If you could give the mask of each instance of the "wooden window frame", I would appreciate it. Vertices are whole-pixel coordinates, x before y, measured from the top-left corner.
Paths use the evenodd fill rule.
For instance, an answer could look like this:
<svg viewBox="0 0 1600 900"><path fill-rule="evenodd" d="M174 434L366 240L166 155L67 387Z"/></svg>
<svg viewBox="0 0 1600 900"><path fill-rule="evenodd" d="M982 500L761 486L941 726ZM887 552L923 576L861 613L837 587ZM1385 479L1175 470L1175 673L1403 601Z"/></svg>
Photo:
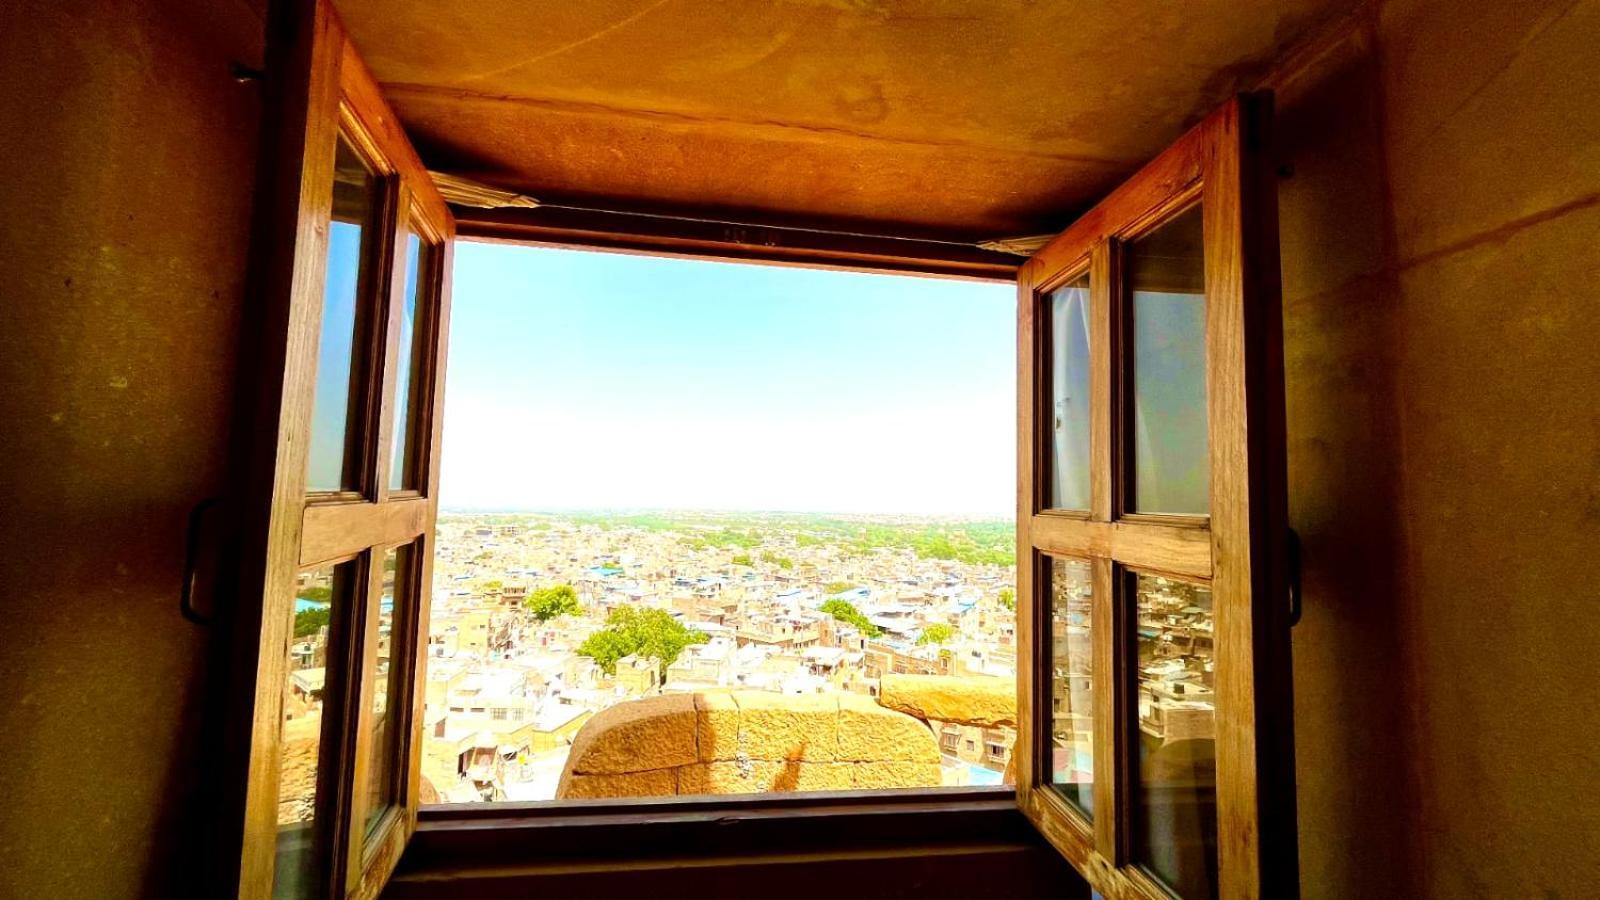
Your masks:
<svg viewBox="0 0 1600 900"><path fill-rule="evenodd" d="M1033 311L1019 327L1019 396L1019 422L1029 422L1039 400L1040 343L1020 335L1031 328L1046 293L1088 271L1091 277L1091 422L1091 458L1113 466L1114 434L1127 410L1125 360L1111 360L1110 350L1127 326L1128 299L1120 289L1121 247L1202 200L1207 235L1233 227L1240 240L1206 245L1207 293L1257 297L1249 310L1207 303L1207 331L1234 329L1233 363L1222 358L1228 350L1208 349L1207 382L1226 376L1246 397L1230 399L1261 425L1219 441L1216 405L1230 400L1207 391L1213 468L1220 448L1243 442L1251 462L1250 559L1263 560L1247 576L1259 596L1285 597L1282 545L1285 499L1282 459L1282 385L1274 187L1262 168L1271 98L1247 95L1232 101L1170 148L1014 273L1003 263L971 260L936 247L886 248L869 242L797 239L779 226L757 238L741 227L722 234L696 224L650 223L602 214L541 220L535 210L461 211L457 233L464 238L543 247L870 272L1019 282L1019 302ZM1018 534L1019 715L1046 722L1049 692L1035 690L1043 675L1024 628L1039 634L1042 604L1023 605L1022 582L1043 583L1049 554L1090 560L1095 597L1116 598L1093 606L1094 653L1095 689L1095 760L1121 759L1130 736L1098 722L1129 723L1132 645L1117 651L1113 642L1131 639L1132 608L1113 587L1135 570L1215 586L1212 534L1219 501L1214 492L1210 517L1128 512L1114 477L1092 476L1090 511L1051 510L1031 472L1028 451L1045 458L1044 437L1030 426L1020 437ZM1289 708L1286 603L1254 603L1242 631L1279 635L1273 641L1251 641L1252 659L1237 675L1250 675L1257 710L1251 732L1218 752L1256 775L1249 791L1233 788L1227 808L1251 821L1218 822L1224 896L1288 896L1297 891L1291 716ZM525 829L570 835L574 852L590 834L643 833L670 819L680 827L738 819L755 830L797 815L822 816L845 831L902 808L908 798L853 792L628 802L550 801L535 804L433 805L423 808L417 841L427 860L468 838L503 848ZM946 797L941 791L906 792L942 809L1013 796L1023 813L1095 888L1110 898L1172 898L1157 879L1129 862L1126 835L1117 831L1131 793L1125 766L1104 787L1096 780L1096 808L1111 811L1090 821L1033 780L1043 771L1042 748L1025 722L1018 727L1018 788L973 789ZM1219 786L1240 781L1236 772L1219 775ZM1245 254L1247 242L1271 251Z"/></svg>
<svg viewBox="0 0 1600 900"><path fill-rule="evenodd" d="M410 722L401 726L405 745L403 814L389 813L366 840L350 831L360 827L372 685L362 676L334 688L349 697L326 704L330 725L323 755L336 772L322 777L334 792L319 794L319 819L339 833L324 840L332 852L325 864L329 895L375 897L416 834L424 850L459 835L502 850L529 825L583 842L617 829L655 834L670 820L674 831L729 835L732 821L747 835L777 829L791 842L827 819L830 833L868 836L890 816L910 835L956 835L956 810L971 809L997 822L997 804L1015 807L1010 787L894 792L860 791L599 804L593 801L420 807L420 762L431 573L450 303L449 279L456 236L651 255L1012 282L1018 263L997 253L952 249L949 243L856 237L828 238L808 229L767 226L728 230L694 225L645 234L618 227L625 220L607 219L611 231L547 231L465 218L459 224L435 191L326 0L276 3L269 28L268 121L255 266L260 271L262 306L255 326L264 336L250 365L258 373L256 413L244 432L277 435L276 441L248 443L247 477L241 479L241 596L262 598L237 610L235 663L253 702L241 704L228 740L244 763L224 777L221 894L268 897L275 863L275 815L284 657L296 572L351 560L358 567L343 630L366 635L381 588L381 556L392 547L416 543L413 585ZM352 411L350 426L366 429L359 490L307 494L305 455L315 377L327 240L326 189L332 181L333 140L343 130L381 178L385 188L377 268L361 294L379 313L358 336L370 343L367 365L378 365L366 407ZM434 293L427 358L415 362L430 391L418 431L429 439L419 491L389 491L398 319L404 276L395 258L408 225L438 244L426 276ZM340 638L350 672L365 673L374 650L369 641Z"/></svg>
<svg viewBox="0 0 1600 900"><path fill-rule="evenodd" d="M419 796L417 731L424 698L416 676L425 664L429 584L449 304L448 277L455 222L326 0L273 3L268 20L267 113L252 266L256 276L254 417L244 425L242 470L233 502L240 603L230 614L238 695L225 742L224 792L220 805L224 828L218 838L219 894L270 897L275 868L283 692L297 573L335 563L354 562L356 582L330 636L317 798L319 872L327 896L371 898L380 891L416 825ZM358 476L354 489L309 493L307 465L326 273L336 144L342 137L374 173L373 244L364 244L352 369L352 407L347 418ZM408 694L391 698L387 713L396 732L394 807L365 830L366 780L370 751L376 621L386 551L405 544L415 547L395 600L409 605L391 638L391 665L401 667ZM394 252L408 230L432 246L426 271L419 270L417 319L426 353L410 361L419 399L414 428L419 479L415 490L389 491L398 343L404 277Z"/></svg>
<svg viewBox="0 0 1600 900"><path fill-rule="evenodd" d="M1113 559L1136 560L1177 576L1223 578L1223 564L1213 569L1209 542L1193 524L1094 516L1113 507L1109 484L1093 482L1090 516L1044 513L1031 475L1035 294L1026 291L1019 320L1020 422L1018 553L1019 725L1015 756L1022 787L805 794L613 803L592 801L419 807L422 722L431 576L453 240L459 236L536 245L742 262L1028 283L1116 212L1177 184L1221 184L1229 161L1206 155L1222 126L1239 128L1241 104L1233 104L1169 150L1025 265L948 242L831 234L783 224L736 226L693 220L655 220L649 228L624 215L477 210L453 220L326 0L275 2L269 24L268 115L256 268L263 298L252 365L258 373L256 415L246 433L277 438L249 444L238 510L242 604L233 617L248 696L232 734L224 809L238 813L221 849L240 864L223 878L239 896L266 897L274 866L281 693L295 572L353 558L368 576L355 586L349 629L365 634L381 583L380 558L389 547L414 543L412 624L404 657L411 668L409 721L401 725L405 764L401 805L363 842L341 834L329 866L329 892L367 898L378 894L414 833L429 848L486 840L503 849L529 829L579 842L617 831L658 834L667 824L709 837L737 820L749 835L794 828L868 835L886 816L948 836L962 807L994 813L995 800L1013 802L1107 897L1166 896L1121 868L1108 803L1090 831L1068 810L1051 812L1034 782L1040 767L1029 723L1040 720L1032 639L1041 550L1094 558L1095 596L1110 597ZM328 221L320 194L332 180L333 141L342 126L365 138L394 181L384 207L381 320L368 329L381 370L375 402L355 413L368 433L361 492L307 495L305 462L320 319ZM399 296L404 277L393 256L407 226L438 242L426 277L432 293L426 358L412 361L427 386L417 434L429 438L418 491L388 491ZM358 676L339 737L339 792L325 801L342 805L330 824L348 828L363 769L371 686ZM1274 758L1258 740L1251 746L1260 786L1288 771L1289 803L1257 801L1254 823L1288 823L1289 871L1293 865L1292 749ZM1109 329L1108 276L1116 262L1108 247L1072 257L1088 263L1096 329ZM1230 867L1224 887L1252 886L1237 896L1280 895L1255 888L1277 884L1262 864L1245 881ZM1108 409L1093 410L1092 457L1111 453ZM1225 859L1237 858L1232 840L1247 840L1259 861L1271 836L1242 835L1224 822ZM1095 605L1096 634L1116 635L1120 623L1110 603ZM1096 731L1096 762L1115 757L1115 736ZM349 671L363 673L373 646L352 640L345 649L364 653ZM1092 379L1107 379L1106 342L1100 339ZM1267 267L1246 260L1237 277L1264 281ZM1113 654L1097 636L1094 648L1096 673ZM1271 542L1249 548L1255 558L1273 557ZM1270 370L1242 380L1271 384ZM1096 687L1096 722L1107 704ZM1244 628L1273 625L1267 613ZM1258 565L1264 584L1279 574ZM1246 227L1276 227L1257 216ZM1252 168L1236 158L1232 175Z"/></svg>
<svg viewBox="0 0 1600 900"><path fill-rule="evenodd" d="M656 834L670 821L675 829L706 830L725 836L736 821L755 833L777 828L792 843L790 823L827 818L834 833L877 837L875 822L907 814L952 813L960 809L991 810L998 801L1014 805L1015 791L1010 785L885 790L873 789L711 797L436 804L422 805L417 833L420 855L432 863L449 849L453 860L487 855L499 859L526 829L571 836L556 845L578 854L600 842L663 846L660 835L647 841L633 835ZM995 253L955 251L939 242L828 235L790 223L716 227L700 220L593 213L575 217L563 213L547 221L530 210L456 209L456 238L532 247L680 259L1014 284L1021 265ZM954 816L935 814L918 833L954 838L965 831ZM479 855L460 842L466 838L490 848Z"/></svg>
<svg viewBox="0 0 1600 900"><path fill-rule="evenodd" d="M457 233L461 238L553 248L682 259L988 281L1013 282L1024 261L1017 256L977 248L975 244L940 236L925 237L876 235L827 230L827 224L794 217L741 215L738 222L709 219L695 210L578 210L557 206L533 208L483 209L462 208L457 211Z"/></svg>
<svg viewBox="0 0 1600 900"><path fill-rule="evenodd" d="M1271 96L1245 94L1210 115L1030 259L1019 273L1018 610L1018 735L1018 800L1023 812L1106 898L1171 898L1172 892L1132 860L1128 826L1134 789L1130 728L1135 728L1133 610L1125 573L1140 571L1207 585L1212 590L1216 637L1216 741L1219 892L1223 897L1289 897L1298 894L1288 627L1283 391L1275 186L1268 166ZM1132 304L1122 276L1122 248L1198 203L1203 204L1207 407L1210 491L1209 517L1133 513L1128 506L1131 396L1126 336ZM1094 740L1094 814L1089 819L1048 787L1048 559L1053 556L1090 562L1094 602L1091 614ZM1091 508L1089 512L1048 510L1043 492L1049 433L1041 423L1049 349L1038 325L1048 292L1084 272L1091 273Z"/></svg>

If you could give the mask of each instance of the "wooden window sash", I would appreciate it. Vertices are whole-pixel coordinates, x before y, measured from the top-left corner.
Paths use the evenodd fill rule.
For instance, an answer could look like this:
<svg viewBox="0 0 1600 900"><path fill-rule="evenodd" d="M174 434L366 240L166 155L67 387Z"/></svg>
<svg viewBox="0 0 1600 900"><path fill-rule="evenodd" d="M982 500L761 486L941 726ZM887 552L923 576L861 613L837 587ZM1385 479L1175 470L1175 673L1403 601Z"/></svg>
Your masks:
<svg viewBox="0 0 1600 900"><path fill-rule="evenodd" d="M235 769L237 792L225 800L223 844L237 849L237 870L223 862L219 894L270 898L275 866L281 716L296 574L334 562L355 561L356 583L328 652L330 694L325 700L318 796L324 896L376 897L416 825L419 802L418 751L424 692L416 684L424 665L434 522L453 219L326 0L275 4L269 27L268 140L254 265L259 270L262 331L255 433L274 436L257 444L240 489L240 595L248 599L234 622L241 652L239 717L229 739L248 761ZM360 429L359 489L308 495L306 470L321 323L336 140L341 133L372 169L380 186L374 245L360 289L366 356L354 373L363 405L352 407L348 428ZM364 826L373 687L366 673L374 661L384 553L403 544L415 548L395 598L410 604L391 639L391 667L399 666L405 691L389 700L388 713L399 736L394 767L396 805L367 836ZM413 432L421 482L416 490L388 491L399 316L404 276L397 241L408 228L430 245L427 270L418 270L418 326L426 329L414 367L420 397Z"/></svg>
<svg viewBox="0 0 1600 900"><path fill-rule="evenodd" d="M1129 572L1160 574L1211 587L1214 613L1219 892L1224 898L1289 897L1298 894L1284 541L1286 532L1281 331L1277 276L1275 191L1264 150L1270 122L1270 97L1245 95L1222 106L1025 263L1018 278L1019 439L1018 444L1018 805L1044 836L1107 898L1171 898L1172 892L1131 860L1129 829L1135 775L1130 743L1138 714L1131 700L1137 663ZM1198 202L1203 204L1207 405L1211 492L1209 516L1135 514L1128 511L1128 365L1123 338L1129 311L1122 270L1122 247ZM1048 597L1050 555L1087 560L1092 578L1091 643L1094 773L1092 821L1047 787L1049 718ZM1040 322L1046 292L1083 272L1090 271L1090 509L1087 514L1045 509L1046 439L1040 420L1048 365Z"/></svg>

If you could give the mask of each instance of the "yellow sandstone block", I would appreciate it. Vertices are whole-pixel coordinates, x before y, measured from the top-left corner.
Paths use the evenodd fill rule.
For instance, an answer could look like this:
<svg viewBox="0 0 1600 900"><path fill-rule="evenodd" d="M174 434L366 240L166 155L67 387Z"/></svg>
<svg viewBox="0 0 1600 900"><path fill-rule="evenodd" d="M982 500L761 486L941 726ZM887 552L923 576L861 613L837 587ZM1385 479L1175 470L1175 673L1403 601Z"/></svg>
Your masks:
<svg viewBox="0 0 1600 900"><path fill-rule="evenodd" d="M735 759L739 744L739 706L732 692L695 694L698 754L699 761L704 762Z"/></svg>
<svg viewBox="0 0 1600 900"><path fill-rule="evenodd" d="M893 761L855 763L852 767L853 789L877 789L931 787L941 786L942 781L941 766L936 763Z"/></svg>
<svg viewBox="0 0 1600 900"><path fill-rule="evenodd" d="M797 765L792 790L803 791L821 791L850 790L854 788L854 763L843 763L811 762L807 761L789 765Z"/></svg>
<svg viewBox="0 0 1600 900"><path fill-rule="evenodd" d="M879 702L882 706L903 712L924 720L937 720L981 727L1016 726L1016 685L1013 679L979 676L968 677L886 674L881 678Z"/></svg>
<svg viewBox="0 0 1600 900"><path fill-rule="evenodd" d="M938 763L941 759L936 739L927 723L901 712L885 708L863 695L848 694L839 696L838 737L837 759L844 761L901 761Z"/></svg>
<svg viewBox="0 0 1600 900"><path fill-rule="evenodd" d="M678 770L678 794L683 795L757 793L791 789L783 786L787 779L790 784L796 778L789 770L799 767L800 763L786 763L778 761L719 761L685 766Z"/></svg>
<svg viewBox="0 0 1600 900"><path fill-rule="evenodd" d="M739 752L751 760L789 760L832 761L836 758L837 746L838 695L783 695L769 692L743 691L735 694L739 709Z"/></svg>
<svg viewBox="0 0 1600 900"><path fill-rule="evenodd" d="M677 769L668 768L651 771L597 775L571 775L563 779L557 794L558 799L633 798L642 797L673 796L677 791Z"/></svg>
<svg viewBox="0 0 1600 900"><path fill-rule="evenodd" d="M697 762L695 699L691 694L669 694L620 704L601 711L586 722L575 737L569 758L568 771L578 775L615 774L665 769Z"/></svg>

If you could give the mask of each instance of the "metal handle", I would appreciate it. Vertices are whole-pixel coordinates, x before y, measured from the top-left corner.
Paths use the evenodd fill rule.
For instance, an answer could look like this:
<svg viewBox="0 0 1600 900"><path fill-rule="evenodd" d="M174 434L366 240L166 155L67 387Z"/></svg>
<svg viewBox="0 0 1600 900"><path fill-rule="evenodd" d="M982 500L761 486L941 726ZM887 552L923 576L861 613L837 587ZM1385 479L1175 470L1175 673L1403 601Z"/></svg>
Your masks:
<svg viewBox="0 0 1600 900"><path fill-rule="evenodd" d="M1303 612L1302 569L1302 547L1300 538L1297 532L1291 528L1287 532L1286 549L1288 572L1288 598L1289 602L1288 625L1292 628L1300 622Z"/></svg>
<svg viewBox="0 0 1600 900"><path fill-rule="evenodd" d="M188 518L185 546L185 557L180 599L180 612L183 617L193 623L205 626L211 625L214 619L210 616L200 613L193 605L196 584L198 579L200 548L202 529L207 513L219 505L221 499L214 497L201 500L191 511Z"/></svg>

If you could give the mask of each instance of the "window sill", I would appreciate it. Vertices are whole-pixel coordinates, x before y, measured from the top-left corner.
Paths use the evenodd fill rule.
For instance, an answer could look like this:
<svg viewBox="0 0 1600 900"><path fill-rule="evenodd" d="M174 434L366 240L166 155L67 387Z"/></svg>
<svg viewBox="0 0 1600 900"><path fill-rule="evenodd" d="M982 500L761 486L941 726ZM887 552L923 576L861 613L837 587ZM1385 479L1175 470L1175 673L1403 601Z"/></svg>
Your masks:
<svg viewBox="0 0 1600 900"><path fill-rule="evenodd" d="M417 828L395 877L429 878L428 872L474 868L561 866L565 871L588 863L600 868L691 858L699 864L781 854L830 855L944 846L1025 848L1042 843L1017 807L1011 787L968 787L936 790L863 791L717 797L442 805L422 807Z"/></svg>

